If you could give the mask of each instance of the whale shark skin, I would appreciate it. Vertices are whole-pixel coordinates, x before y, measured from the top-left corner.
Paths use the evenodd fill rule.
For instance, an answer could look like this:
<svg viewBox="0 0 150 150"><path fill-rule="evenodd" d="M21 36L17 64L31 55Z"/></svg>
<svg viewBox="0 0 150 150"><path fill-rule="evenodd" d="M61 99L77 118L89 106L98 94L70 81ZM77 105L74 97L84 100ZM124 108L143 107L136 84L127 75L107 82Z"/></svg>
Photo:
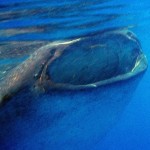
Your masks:
<svg viewBox="0 0 150 150"><path fill-rule="evenodd" d="M33 85L36 81L36 77L35 79L36 74L38 74L43 66L52 56L52 51L56 49L57 49L57 55L67 46L68 46L68 44L64 42L55 42L46 45L40 48L36 51L26 60L11 71L0 84L0 102L1 104L3 100L11 99L9 98L20 90L25 87L29 87ZM59 47L61 47L61 50L59 50L58 51ZM55 56L57 57L59 56Z"/></svg>
<svg viewBox="0 0 150 150"><path fill-rule="evenodd" d="M2 103L9 99L14 95L21 90L26 87L30 88L33 87L44 90L45 91L51 89L66 89L73 90L77 89L94 88L103 85L108 84L119 81L128 79L146 70L148 65L146 57L143 53L140 43L135 35L131 32L127 30L115 30L111 31L106 31L95 35L82 37L78 39L71 40L65 41L61 41L53 42L41 47L37 50L27 59L22 63L12 70L0 83L0 103Z"/></svg>

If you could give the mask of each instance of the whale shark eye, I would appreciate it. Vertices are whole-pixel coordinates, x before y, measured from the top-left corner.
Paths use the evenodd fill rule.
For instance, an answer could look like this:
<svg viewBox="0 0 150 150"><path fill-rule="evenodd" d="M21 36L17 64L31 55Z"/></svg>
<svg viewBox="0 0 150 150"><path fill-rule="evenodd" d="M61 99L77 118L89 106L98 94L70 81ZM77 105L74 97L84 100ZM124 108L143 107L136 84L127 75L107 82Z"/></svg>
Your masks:
<svg viewBox="0 0 150 150"><path fill-rule="evenodd" d="M132 36L132 34L129 30L127 33L128 36Z"/></svg>
<svg viewBox="0 0 150 150"><path fill-rule="evenodd" d="M53 49L50 51L51 55L55 55L54 54L56 50L57 49Z"/></svg>

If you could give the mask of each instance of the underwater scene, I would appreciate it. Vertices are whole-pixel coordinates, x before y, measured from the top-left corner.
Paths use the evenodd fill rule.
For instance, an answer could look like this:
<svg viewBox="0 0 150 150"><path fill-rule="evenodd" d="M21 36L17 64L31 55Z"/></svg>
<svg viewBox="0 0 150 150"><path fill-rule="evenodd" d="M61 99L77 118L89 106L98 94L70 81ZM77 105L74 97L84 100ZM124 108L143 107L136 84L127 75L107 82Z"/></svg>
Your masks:
<svg viewBox="0 0 150 150"><path fill-rule="evenodd" d="M149 29L150 23L150 4L149 0L135 0L66 0L0 0L0 150L150 150L150 72L149 67L150 52L149 54L150 33Z"/></svg>

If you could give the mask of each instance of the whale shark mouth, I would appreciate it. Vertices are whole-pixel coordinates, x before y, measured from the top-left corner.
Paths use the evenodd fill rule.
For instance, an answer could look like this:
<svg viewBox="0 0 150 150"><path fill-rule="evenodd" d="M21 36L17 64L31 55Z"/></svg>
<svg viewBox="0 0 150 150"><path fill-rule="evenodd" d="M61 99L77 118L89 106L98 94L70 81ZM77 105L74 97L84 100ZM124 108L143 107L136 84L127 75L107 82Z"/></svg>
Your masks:
<svg viewBox="0 0 150 150"><path fill-rule="evenodd" d="M68 45L62 52L58 57L52 60L46 65L45 70L45 75L42 82L42 86L46 89L46 88L55 89L79 89L90 88L99 86L119 81L127 79L132 77L146 70L147 66L147 60L145 55L143 54L140 42L137 38L131 31L123 30L113 31L105 32L88 37L88 36L76 41ZM59 54L59 50L54 52Z"/></svg>

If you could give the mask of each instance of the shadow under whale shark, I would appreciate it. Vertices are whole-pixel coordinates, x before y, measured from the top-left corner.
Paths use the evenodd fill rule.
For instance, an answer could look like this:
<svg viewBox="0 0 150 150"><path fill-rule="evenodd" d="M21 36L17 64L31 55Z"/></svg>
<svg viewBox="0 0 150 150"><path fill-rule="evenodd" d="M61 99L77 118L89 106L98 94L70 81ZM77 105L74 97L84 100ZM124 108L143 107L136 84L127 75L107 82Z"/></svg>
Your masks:
<svg viewBox="0 0 150 150"><path fill-rule="evenodd" d="M108 85L92 89L78 90L72 91L68 90L62 91L54 90L49 93L40 95L39 97L34 97L30 91L23 91L18 94L14 97L5 105L1 108L0 115L0 148L8 150L11 149L19 150L28 149L42 149L49 150L47 149L56 150L60 149L63 150L76 150L85 149L89 150L106 135L113 126L117 123L129 102L131 101L137 86L142 77L141 75L137 77L126 81L119 82L115 84Z"/></svg>

